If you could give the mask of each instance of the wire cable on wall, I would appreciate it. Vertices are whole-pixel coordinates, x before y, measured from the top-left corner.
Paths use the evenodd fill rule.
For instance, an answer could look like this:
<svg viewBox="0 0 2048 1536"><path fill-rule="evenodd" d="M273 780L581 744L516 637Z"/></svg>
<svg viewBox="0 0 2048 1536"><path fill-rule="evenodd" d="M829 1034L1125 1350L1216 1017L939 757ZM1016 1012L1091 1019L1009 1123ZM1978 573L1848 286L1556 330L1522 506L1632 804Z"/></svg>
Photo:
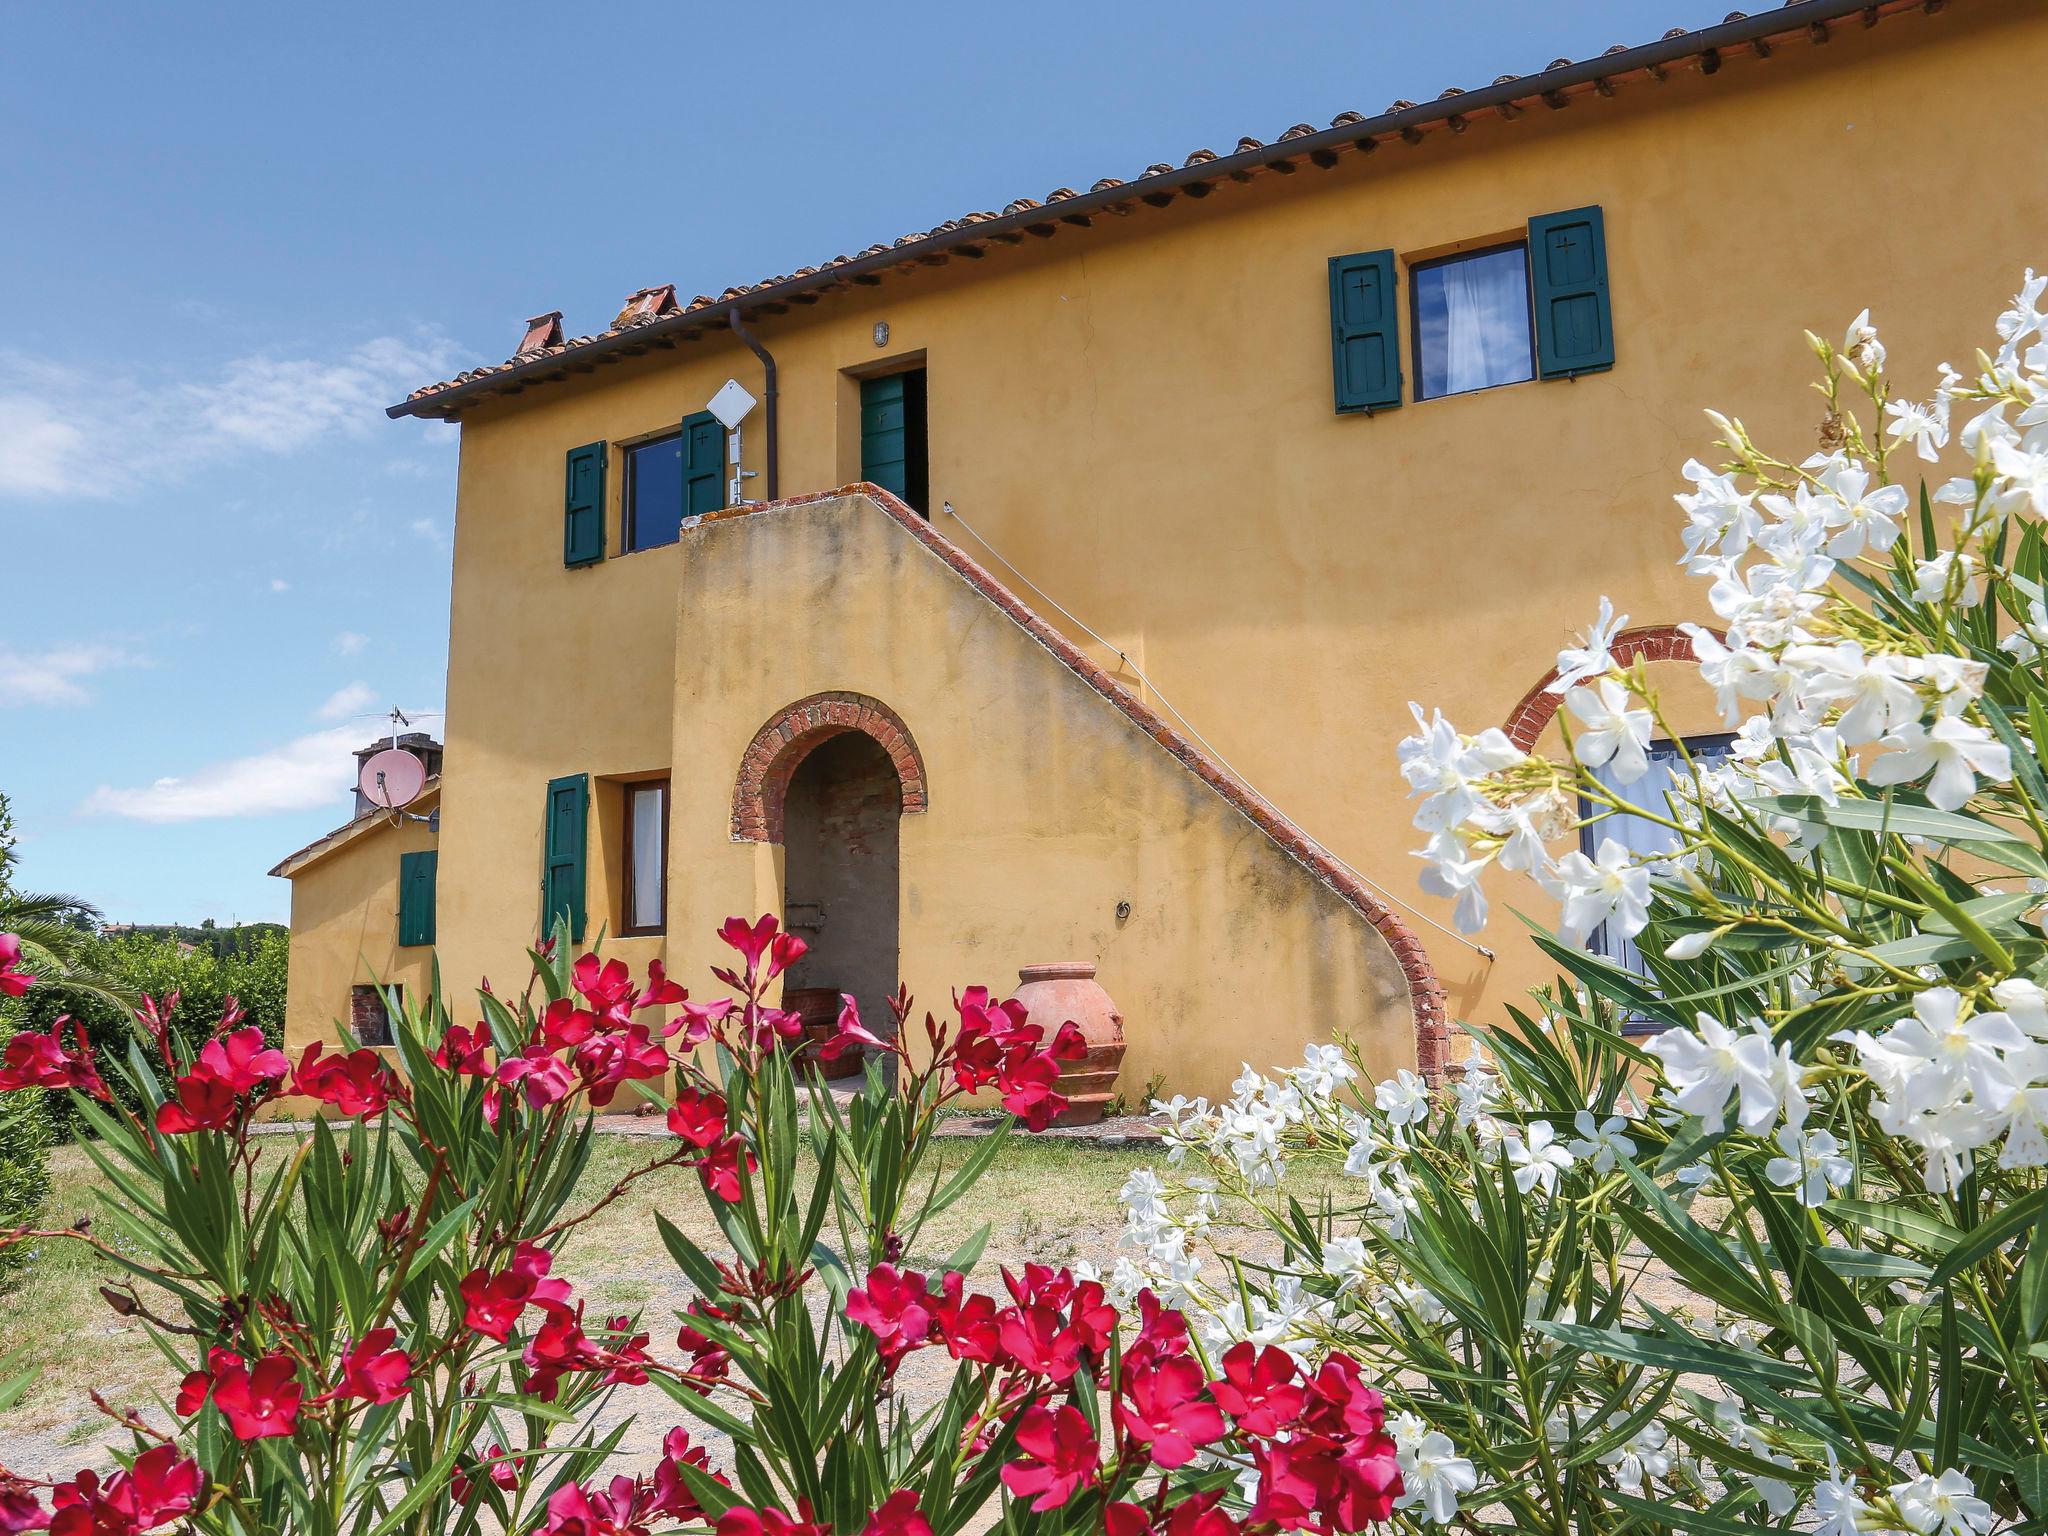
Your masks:
<svg viewBox="0 0 2048 1536"><path fill-rule="evenodd" d="M1121 648L1098 633L1030 579L986 539L948 501L943 503L944 512L996 561L1055 612L1098 645L1116 656L1121 667L1139 680L1162 709L1176 721L1183 732L1204 749L1206 753L1246 791L1284 821L1293 819L1240 772L1163 693L1155 682ZM1403 910L1490 961L1496 958L1495 952L1448 927L1407 902L1319 843L1318 847L1352 877Z"/></svg>

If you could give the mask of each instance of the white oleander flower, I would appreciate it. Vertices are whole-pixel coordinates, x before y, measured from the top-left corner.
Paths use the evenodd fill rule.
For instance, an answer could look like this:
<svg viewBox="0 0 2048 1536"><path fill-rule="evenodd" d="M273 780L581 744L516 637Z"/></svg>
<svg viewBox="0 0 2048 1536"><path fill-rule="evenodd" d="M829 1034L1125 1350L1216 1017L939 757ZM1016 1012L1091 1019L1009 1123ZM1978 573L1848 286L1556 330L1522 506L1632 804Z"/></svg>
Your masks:
<svg viewBox="0 0 2048 1536"><path fill-rule="evenodd" d="M1612 921L1621 937L1632 938L1647 925L1650 894L1649 871L1633 864L1629 850L1613 838L1603 838L1594 859L1576 849L1557 862L1552 881L1563 901L1560 930L1567 943L1580 944L1600 925Z"/></svg>
<svg viewBox="0 0 2048 1536"><path fill-rule="evenodd" d="M1922 698L1914 685L1912 659L1887 655L1866 657L1860 644L1850 639L1832 645L1788 647L1784 662L1801 670L1797 693L1804 702L1818 706L1841 705L1835 728L1842 742L1851 746L1869 743L1902 726L1919 723L1925 709Z"/></svg>
<svg viewBox="0 0 2048 1536"><path fill-rule="evenodd" d="M1505 1152L1517 1190L1526 1195L1540 1185L1546 1194L1554 1194L1560 1172L1571 1167L1574 1161L1573 1154L1564 1146L1556 1143L1554 1128L1546 1121L1534 1121L1526 1129L1526 1139L1509 1131L1504 1140Z"/></svg>
<svg viewBox="0 0 2048 1536"><path fill-rule="evenodd" d="M1945 550L1930 558L1914 562L1915 583L1910 595L1919 603L1938 604L1948 600L1953 585L1955 605L1959 607L1973 607L1982 600L1982 587L1977 575L1977 563L1971 555Z"/></svg>
<svg viewBox="0 0 2048 1536"><path fill-rule="evenodd" d="M1318 1100L1326 1100L1333 1096L1341 1085L1356 1078L1357 1072L1340 1045L1311 1043L1304 1048L1304 1061L1302 1066L1292 1069L1289 1075L1293 1084L1304 1096Z"/></svg>
<svg viewBox="0 0 2048 1536"><path fill-rule="evenodd" d="M1827 1447L1828 1475L1815 1483L1813 1491L1813 1508L1818 1521L1814 1536L1867 1536L1864 1527L1872 1508L1863 1497L1853 1476L1845 1476L1840 1470L1833 1448Z"/></svg>
<svg viewBox="0 0 2048 1536"><path fill-rule="evenodd" d="M1765 1023L1752 1018L1744 1030L1733 1030L1709 1014L1696 1014L1696 1030L1680 1027L1666 1030L1648 1043L1647 1049L1662 1062L1672 1105L1712 1129L1722 1125L1732 1095L1735 1101L1737 1122L1750 1134L1763 1134L1784 1111L1797 1123L1804 1120L1804 1103L1796 1065L1790 1062L1789 1050L1776 1045Z"/></svg>
<svg viewBox="0 0 2048 1536"><path fill-rule="evenodd" d="M1915 722L1899 726L1882 739L1884 745L1894 749L1876 758L1865 773L1866 782L1878 787L1912 782L1928 775L1927 793L1930 804L1945 811L1959 810L1975 794L1979 776L1995 783L2009 783L2012 772L2010 751L1984 728L1951 716L1943 716L1926 728Z"/></svg>
<svg viewBox="0 0 2048 1536"><path fill-rule="evenodd" d="M1887 353L1871 321L1869 308L1865 308L1848 326L1839 353L1866 376L1881 373L1885 366Z"/></svg>
<svg viewBox="0 0 2048 1536"><path fill-rule="evenodd" d="M1667 1450L1669 1432L1653 1418L1624 1441L1599 1457L1599 1462L1613 1471L1617 1486L1624 1492L1637 1497L1644 1496L1648 1482L1665 1477L1671 1469L1671 1458ZM1609 1417L1607 1428L1614 1429L1626 1422L1629 1416L1627 1412L1618 1410Z"/></svg>
<svg viewBox="0 0 2048 1536"><path fill-rule="evenodd" d="M1937 1475L1927 1474L1891 1486L1890 1492L1901 1516L1911 1530L1927 1536L1981 1536L1990 1530L1993 1520L1992 1505L1977 1496L1969 1477L1958 1469L1950 1468Z"/></svg>
<svg viewBox="0 0 2048 1536"><path fill-rule="evenodd" d="M1458 1514L1460 1496L1473 1493L1479 1484L1476 1469L1470 1460L1458 1455L1451 1439L1439 1431L1427 1430L1406 1443L1396 1434L1397 1463L1403 1478L1404 1491L1393 1507L1409 1510L1419 1505L1431 1522L1446 1525Z"/></svg>
<svg viewBox="0 0 2048 1536"><path fill-rule="evenodd" d="M1564 647L1557 655L1556 676L1546 687L1549 692L1562 694L1581 682L1603 676L1616 668L1611 645L1628 620L1627 614L1616 616L1610 599L1604 595L1600 601L1598 620L1582 637L1580 645Z"/></svg>
<svg viewBox="0 0 2048 1536"><path fill-rule="evenodd" d="M1674 497L1689 519L1683 537L1686 555L1680 562L1697 575L1709 564L1743 557L1762 529L1763 521L1755 509L1753 495L1738 490L1731 476L1710 470L1696 460L1687 460L1680 473L1695 485L1695 492Z"/></svg>
<svg viewBox="0 0 2048 1536"><path fill-rule="evenodd" d="M1767 1161L1764 1177L1775 1186L1795 1189L1798 1202L1809 1209L1823 1206L1832 1194L1847 1188L1856 1169L1852 1160L1843 1155L1839 1141L1825 1129L1802 1131L1785 1125L1775 1135L1782 1154Z"/></svg>
<svg viewBox="0 0 2048 1536"><path fill-rule="evenodd" d="M1426 1080L1416 1073L1404 1068L1398 1070L1396 1076L1378 1083L1375 1088L1375 1106L1385 1114L1390 1124L1397 1126L1421 1123L1430 1114L1431 1090Z"/></svg>
<svg viewBox="0 0 2048 1536"><path fill-rule="evenodd" d="M1468 1064L1464 1072L1454 1081L1453 1089L1455 1101L1454 1122L1458 1129L1468 1129L1497 1104L1500 1094L1500 1080L1483 1061L1475 1060Z"/></svg>
<svg viewBox="0 0 2048 1536"><path fill-rule="evenodd" d="M1322 1245L1321 1264L1324 1271L1339 1282L1339 1290L1365 1291L1372 1276L1365 1243L1358 1237L1339 1237L1326 1242Z"/></svg>
<svg viewBox="0 0 2048 1536"><path fill-rule="evenodd" d="M1603 1176L1612 1172L1620 1163L1634 1160L1638 1145L1625 1132L1628 1123L1622 1116L1610 1116L1598 1122L1590 1110L1581 1109L1575 1115L1574 1124L1579 1136L1566 1146L1573 1157L1590 1161L1594 1172Z"/></svg>
<svg viewBox="0 0 2048 1536"><path fill-rule="evenodd" d="M1872 488L1870 471L1862 463L1836 456L1817 476L1839 505L1840 511L1829 518L1830 526L1837 529L1827 546L1827 554L1838 560L1857 559L1865 553L1884 554L1898 541L1909 500L1905 487L1896 484Z"/></svg>
<svg viewBox="0 0 2048 1536"><path fill-rule="evenodd" d="M1591 686L1573 687L1565 696L1566 707L1583 722L1583 728L1573 735L1572 749L1575 759L1591 768L1610 767L1618 784L1634 783L1648 771L1648 748L1654 718L1647 709L1631 708L1631 696L1626 687L1610 678L1603 678Z"/></svg>

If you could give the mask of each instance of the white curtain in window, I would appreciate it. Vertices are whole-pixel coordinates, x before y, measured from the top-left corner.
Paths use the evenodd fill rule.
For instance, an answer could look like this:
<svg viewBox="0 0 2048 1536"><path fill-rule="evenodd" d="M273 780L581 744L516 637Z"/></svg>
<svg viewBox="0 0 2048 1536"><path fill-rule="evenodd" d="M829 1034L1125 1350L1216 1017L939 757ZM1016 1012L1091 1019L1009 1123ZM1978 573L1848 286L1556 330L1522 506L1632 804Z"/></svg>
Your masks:
<svg viewBox="0 0 2048 1536"><path fill-rule="evenodd" d="M648 928L662 926L664 893L662 883L664 864L662 843L666 786L657 785L632 789L631 850L633 884L630 895L632 908L630 922L633 927Z"/></svg>
<svg viewBox="0 0 2048 1536"><path fill-rule="evenodd" d="M1521 250L1514 250L1445 264L1439 271L1446 314L1443 392L1458 393L1531 377L1526 294L1526 268Z"/></svg>

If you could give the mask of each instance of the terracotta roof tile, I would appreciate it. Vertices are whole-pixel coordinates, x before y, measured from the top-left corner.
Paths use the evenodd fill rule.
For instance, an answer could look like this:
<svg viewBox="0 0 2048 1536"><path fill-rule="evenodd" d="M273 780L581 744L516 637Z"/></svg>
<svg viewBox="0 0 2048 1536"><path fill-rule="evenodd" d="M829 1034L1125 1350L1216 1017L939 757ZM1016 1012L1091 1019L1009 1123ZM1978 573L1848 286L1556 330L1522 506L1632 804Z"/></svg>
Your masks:
<svg viewBox="0 0 2048 1536"><path fill-rule="evenodd" d="M677 306L673 284L637 290L604 334L564 340L558 311L531 319L517 352L506 362L464 371L450 380L417 388L389 414L426 414L414 405L463 386L520 369L549 365L557 355L601 344L666 320L693 317L795 283L843 284L839 269L862 262L881 272L891 268L877 258L950 237L974 238L974 227L1003 219L1014 219L1084 198L1098 199L1089 207L1104 207L1100 200L1133 183L1107 175L1093 182L1085 194L1063 185L1048 193L1044 202L1026 197L1007 203L1001 213L979 210L885 243L869 244L855 256L838 255L823 263L749 285L728 287L716 298L699 293L686 306ZM1313 150L1317 164L1334 164L1334 153L1382 136L1420 140L1418 124L1442 120L1458 128L1464 114L1496 104L1503 106L1525 94L1561 107L1581 92L1611 94L1613 81L1630 72L1629 65L1612 77L1588 67L1600 59L1639 51L1618 43L1579 66L1567 58L1554 59L1541 75L1495 77L1480 108L1447 109L1433 104L1436 116L1384 124L1356 140L1326 140ZM1767 20L1732 11L1721 27L1738 29L1734 35L1708 28L1695 33L1679 26L1662 33L1662 44L1697 36L1702 53L1747 45L1760 55L1769 51L1769 38L1825 34L1827 20L1862 12L1870 20L1910 10L1932 13L1941 8L1923 0L1784 0L1785 8L1799 10L1799 17ZM1150 164L1134 179L1139 182L1176 175L1176 187L1142 194L1156 204L1172 198L1178 185L1205 191L1189 170L1218 160L1244 157L1228 168L1237 180L1269 166L1287 170L1293 153L1277 148L1324 133L1336 134L1370 121L1355 111L1337 113L1326 131L1301 122L1286 128L1272 146L1253 136L1241 137L1227 157L1204 148L1193 151L1178 168L1163 161ZM1385 116L1418 111L1418 103L1404 98L1391 103ZM1674 50L1647 57L1650 44L1634 68L1651 69ZM1434 99L1437 105L1469 94L1456 86L1446 88ZM901 271L939 251L902 259ZM1545 77L1560 70L1580 71L1560 81ZM1129 204L1112 198L1107 207L1129 212ZM1033 226L1042 234L1049 219Z"/></svg>

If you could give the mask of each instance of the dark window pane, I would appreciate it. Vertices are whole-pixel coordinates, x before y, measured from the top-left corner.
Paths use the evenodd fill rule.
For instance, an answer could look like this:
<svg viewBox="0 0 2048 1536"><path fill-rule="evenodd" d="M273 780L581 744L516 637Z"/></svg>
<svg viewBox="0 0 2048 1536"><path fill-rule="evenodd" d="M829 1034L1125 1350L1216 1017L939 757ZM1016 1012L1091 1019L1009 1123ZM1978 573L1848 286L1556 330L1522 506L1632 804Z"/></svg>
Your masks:
<svg viewBox="0 0 2048 1536"><path fill-rule="evenodd" d="M641 550L676 542L683 513L683 438L678 434L635 446L629 450L625 521L627 551Z"/></svg>
<svg viewBox="0 0 2048 1536"><path fill-rule="evenodd" d="M1516 245L1420 267L1411 273L1416 315L1419 397L1425 399L1532 379L1534 375L1526 246Z"/></svg>

